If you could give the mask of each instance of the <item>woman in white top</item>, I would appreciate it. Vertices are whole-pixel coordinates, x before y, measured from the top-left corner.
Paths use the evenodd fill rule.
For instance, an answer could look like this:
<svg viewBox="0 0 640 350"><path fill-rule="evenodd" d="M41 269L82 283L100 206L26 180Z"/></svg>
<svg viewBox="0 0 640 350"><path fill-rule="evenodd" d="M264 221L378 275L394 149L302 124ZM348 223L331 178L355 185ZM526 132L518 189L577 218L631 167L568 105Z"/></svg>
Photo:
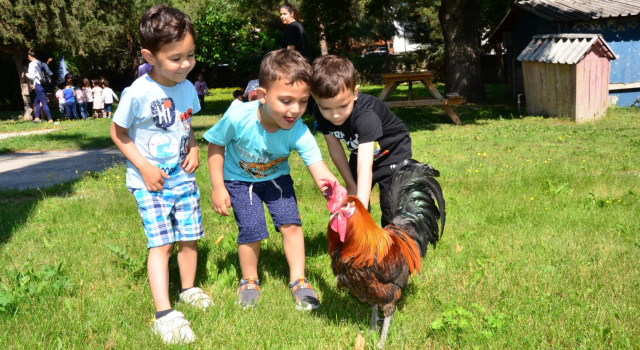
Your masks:
<svg viewBox="0 0 640 350"><path fill-rule="evenodd" d="M35 117L34 122L40 122L40 104L42 104L42 108L49 121L47 122L52 122L52 118L46 98L46 92L41 83L45 83L53 74L48 67L48 64L52 61L52 57L48 59L46 64L43 63L36 58L34 52L30 51L28 53L28 59L30 62L28 67L28 71L26 75L28 79L32 80L35 88L36 96L34 100L35 110Z"/></svg>

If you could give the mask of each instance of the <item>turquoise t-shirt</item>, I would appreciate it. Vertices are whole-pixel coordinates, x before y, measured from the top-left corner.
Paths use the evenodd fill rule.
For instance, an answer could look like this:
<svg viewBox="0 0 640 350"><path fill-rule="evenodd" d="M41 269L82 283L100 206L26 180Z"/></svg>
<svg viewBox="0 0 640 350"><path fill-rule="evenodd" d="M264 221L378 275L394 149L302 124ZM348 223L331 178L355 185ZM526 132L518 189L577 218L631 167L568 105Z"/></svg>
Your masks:
<svg viewBox="0 0 640 350"><path fill-rule="evenodd" d="M292 128L288 130L281 129L274 133L267 133L259 122L257 112L259 105L259 101L254 101L230 108L225 114L222 119L204 134L204 138L210 143L225 147L224 180L230 180L251 182L266 181L291 173L288 158L292 151L296 150L307 167L322 160L322 156L315 139L301 119L295 122Z"/></svg>
<svg viewBox="0 0 640 350"><path fill-rule="evenodd" d="M181 164L187 155L192 115L200 110L198 98L193 84L187 80L172 87L162 86L151 79L148 75L144 75L123 91L118 107L113 116L113 122L122 127L128 129L128 134L141 154L152 164L166 172L171 177L165 180L163 188L170 188L187 181L195 181L195 173L189 174L182 169ZM127 161L127 172L126 185L131 188L146 188L138 170L131 162Z"/></svg>

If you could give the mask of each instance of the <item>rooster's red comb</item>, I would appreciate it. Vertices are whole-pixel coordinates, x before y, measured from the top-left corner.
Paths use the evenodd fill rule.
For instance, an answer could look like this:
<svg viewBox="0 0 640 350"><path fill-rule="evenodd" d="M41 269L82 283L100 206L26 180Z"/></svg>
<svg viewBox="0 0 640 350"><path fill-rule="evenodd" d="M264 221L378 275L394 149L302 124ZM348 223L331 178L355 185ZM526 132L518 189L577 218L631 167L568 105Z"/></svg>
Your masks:
<svg viewBox="0 0 640 350"><path fill-rule="evenodd" d="M327 209L332 213L336 212L340 207L342 203L347 196L347 190L336 181L323 178L319 180L322 182L322 187L327 187L323 192L328 201L327 205Z"/></svg>

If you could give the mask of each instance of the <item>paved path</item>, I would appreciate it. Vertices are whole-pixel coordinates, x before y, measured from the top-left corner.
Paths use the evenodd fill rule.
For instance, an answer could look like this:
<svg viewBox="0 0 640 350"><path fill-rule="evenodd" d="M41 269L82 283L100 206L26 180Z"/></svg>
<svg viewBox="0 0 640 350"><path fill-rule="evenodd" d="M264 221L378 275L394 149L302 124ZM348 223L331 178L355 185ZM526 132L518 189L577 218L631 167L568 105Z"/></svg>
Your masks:
<svg viewBox="0 0 640 350"><path fill-rule="evenodd" d="M26 132L6 133L0 133L0 140L3 139L16 136L22 136L34 134L44 134L49 133L53 131L60 130L64 130L62 129L49 129L45 130L31 131Z"/></svg>
<svg viewBox="0 0 640 350"><path fill-rule="evenodd" d="M125 159L118 149L98 149L94 150L38 152L0 154L0 189L14 188L19 189L46 187L77 178L76 169L80 175L86 171L94 172L99 171L125 161Z"/></svg>

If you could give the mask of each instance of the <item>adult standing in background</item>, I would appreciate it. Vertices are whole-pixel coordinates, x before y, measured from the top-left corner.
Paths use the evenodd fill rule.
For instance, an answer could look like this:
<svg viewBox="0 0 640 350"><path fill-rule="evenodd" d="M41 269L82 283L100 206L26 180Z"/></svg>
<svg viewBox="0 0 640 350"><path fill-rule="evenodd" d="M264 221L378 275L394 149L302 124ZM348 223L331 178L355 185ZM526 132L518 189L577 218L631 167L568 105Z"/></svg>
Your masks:
<svg viewBox="0 0 640 350"><path fill-rule="evenodd" d="M286 25L281 43L281 47L286 49L295 50L302 54L310 62L312 61L308 49L307 39L304 28L297 20L299 17L299 12L292 4L286 3L278 7L282 23Z"/></svg>
<svg viewBox="0 0 640 350"><path fill-rule="evenodd" d="M152 66L147 62L146 62L143 57L142 62L144 62L140 65L138 67L136 79L143 76L143 75L148 73L151 70Z"/></svg>
<svg viewBox="0 0 640 350"><path fill-rule="evenodd" d="M46 82L53 74L47 65L54 59L49 58L46 64L43 63L36 58L34 52L30 51L28 53L28 60L30 61L27 74L27 78L33 81L35 91L36 95L34 99L35 115L34 122L40 122L40 104L42 104L42 108L49 121L47 122L52 122L52 118L46 98L46 92L42 84Z"/></svg>

